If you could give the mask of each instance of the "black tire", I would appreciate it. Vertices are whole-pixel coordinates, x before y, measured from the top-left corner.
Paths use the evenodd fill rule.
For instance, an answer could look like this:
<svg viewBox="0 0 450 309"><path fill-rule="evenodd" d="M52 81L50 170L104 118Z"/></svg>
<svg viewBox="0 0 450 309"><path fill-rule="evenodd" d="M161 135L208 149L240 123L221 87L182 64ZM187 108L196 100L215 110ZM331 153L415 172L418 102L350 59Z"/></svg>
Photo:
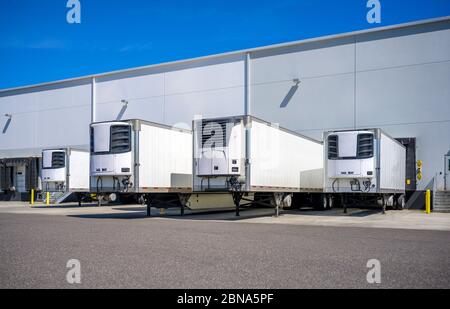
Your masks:
<svg viewBox="0 0 450 309"><path fill-rule="evenodd" d="M399 196L397 200L397 210L401 210L405 209L406 204L405 195L403 194Z"/></svg>
<svg viewBox="0 0 450 309"><path fill-rule="evenodd" d="M333 208L335 203L334 198L333 196L328 196L328 205L327 209L330 210L334 209Z"/></svg>
<svg viewBox="0 0 450 309"><path fill-rule="evenodd" d="M328 197L325 195L321 195L321 197L319 198L317 203L314 203L314 209L318 211L326 211L324 210L328 209Z"/></svg>

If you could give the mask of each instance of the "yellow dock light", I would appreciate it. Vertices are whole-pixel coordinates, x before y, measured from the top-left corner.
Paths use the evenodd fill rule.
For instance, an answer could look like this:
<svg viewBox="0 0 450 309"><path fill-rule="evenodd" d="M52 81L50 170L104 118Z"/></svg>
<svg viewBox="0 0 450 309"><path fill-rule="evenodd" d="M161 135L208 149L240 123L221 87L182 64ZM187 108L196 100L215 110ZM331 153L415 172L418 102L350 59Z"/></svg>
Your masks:
<svg viewBox="0 0 450 309"><path fill-rule="evenodd" d="M422 180L422 172L423 162L422 160L418 160L417 163L417 180Z"/></svg>

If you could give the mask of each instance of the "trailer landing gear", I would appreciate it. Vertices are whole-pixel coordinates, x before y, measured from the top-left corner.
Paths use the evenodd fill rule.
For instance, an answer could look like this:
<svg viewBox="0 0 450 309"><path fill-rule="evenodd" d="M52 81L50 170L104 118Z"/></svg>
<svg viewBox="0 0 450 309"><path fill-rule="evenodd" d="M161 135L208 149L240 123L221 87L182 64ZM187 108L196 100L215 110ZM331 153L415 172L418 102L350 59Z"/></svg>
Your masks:
<svg viewBox="0 0 450 309"><path fill-rule="evenodd" d="M240 215L240 203L242 199L243 195L243 193L239 192L233 192L232 195L236 210L236 217L239 217Z"/></svg>
<svg viewBox="0 0 450 309"><path fill-rule="evenodd" d="M192 194L185 194L182 193L178 194L178 195L181 206L181 216L184 216L185 210L185 208L188 202L191 195Z"/></svg>
<svg viewBox="0 0 450 309"><path fill-rule="evenodd" d="M151 217L151 212L152 200L151 195L148 194L143 196L144 202L146 206L147 217Z"/></svg>
<svg viewBox="0 0 450 309"><path fill-rule="evenodd" d="M279 217L280 211L280 206L282 205L284 198L284 194L282 193L274 193L273 200L273 201L275 208L275 217Z"/></svg>
<svg viewBox="0 0 450 309"><path fill-rule="evenodd" d="M77 203L78 201L78 206L81 207L82 205L82 195L80 193L76 193Z"/></svg>

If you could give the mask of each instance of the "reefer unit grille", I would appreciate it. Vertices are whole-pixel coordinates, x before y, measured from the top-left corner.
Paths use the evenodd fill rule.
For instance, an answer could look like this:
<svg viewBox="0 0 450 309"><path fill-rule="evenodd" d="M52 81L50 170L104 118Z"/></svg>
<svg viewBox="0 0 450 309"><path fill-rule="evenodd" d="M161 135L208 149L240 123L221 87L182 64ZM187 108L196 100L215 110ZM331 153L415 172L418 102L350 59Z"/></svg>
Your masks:
<svg viewBox="0 0 450 309"><path fill-rule="evenodd" d="M359 134L358 136L358 140L357 157L360 159L369 158L373 157L374 149L374 138L373 134Z"/></svg>
<svg viewBox="0 0 450 309"><path fill-rule="evenodd" d="M201 133L202 148L226 147L228 143L227 138L227 127L230 123L229 120L202 121Z"/></svg>
<svg viewBox="0 0 450 309"><path fill-rule="evenodd" d="M94 129L92 126L90 129L90 152L93 153L95 152L94 143Z"/></svg>
<svg viewBox="0 0 450 309"><path fill-rule="evenodd" d="M127 125L114 125L116 126L111 126L111 153L122 153L131 151L131 127Z"/></svg>
<svg viewBox="0 0 450 309"><path fill-rule="evenodd" d="M336 135L332 135L328 137L328 155L329 159L337 159L338 157L338 136Z"/></svg>
<svg viewBox="0 0 450 309"><path fill-rule="evenodd" d="M65 166L65 153L63 152L53 152L52 155L52 168L55 169L64 168Z"/></svg>

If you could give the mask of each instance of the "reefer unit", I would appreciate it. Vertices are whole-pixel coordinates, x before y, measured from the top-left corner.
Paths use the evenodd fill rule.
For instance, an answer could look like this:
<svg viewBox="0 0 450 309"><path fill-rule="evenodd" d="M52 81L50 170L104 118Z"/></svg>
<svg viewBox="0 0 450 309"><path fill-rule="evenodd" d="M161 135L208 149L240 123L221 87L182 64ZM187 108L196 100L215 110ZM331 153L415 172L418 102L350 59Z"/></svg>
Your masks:
<svg viewBox="0 0 450 309"><path fill-rule="evenodd" d="M63 149L54 149L44 150L42 153L42 176L43 192L89 192L89 161L90 157L88 151L68 148Z"/></svg>
<svg viewBox="0 0 450 309"><path fill-rule="evenodd" d="M100 197L114 201L119 197L125 195L132 195L140 197L153 193L182 193L191 191L192 183L192 135L191 131L140 120L128 120L124 121L103 122L91 124L91 191L97 193Z"/></svg>
<svg viewBox="0 0 450 309"><path fill-rule="evenodd" d="M237 116L232 117L209 119L198 119L193 122L194 136L194 192L237 192L254 193L255 200L266 193L279 193L271 195L276 199L284 200L286 206L290 206L291 200L289 194L296 192L323 191L323 145L319 142L251 116ZM280 204L271 200L270 204Z"/></svg>
<svg viewBox="0 0 450 309"><path fill-rule="evenodd" d="M406 149L402 144L385 133L380 129L360 129L362 130L334 131L324 133L325 150L325 191L331 193L354 194L362 196L374 196L380 205L387 206L404 206L406 158Z"/></svg>

